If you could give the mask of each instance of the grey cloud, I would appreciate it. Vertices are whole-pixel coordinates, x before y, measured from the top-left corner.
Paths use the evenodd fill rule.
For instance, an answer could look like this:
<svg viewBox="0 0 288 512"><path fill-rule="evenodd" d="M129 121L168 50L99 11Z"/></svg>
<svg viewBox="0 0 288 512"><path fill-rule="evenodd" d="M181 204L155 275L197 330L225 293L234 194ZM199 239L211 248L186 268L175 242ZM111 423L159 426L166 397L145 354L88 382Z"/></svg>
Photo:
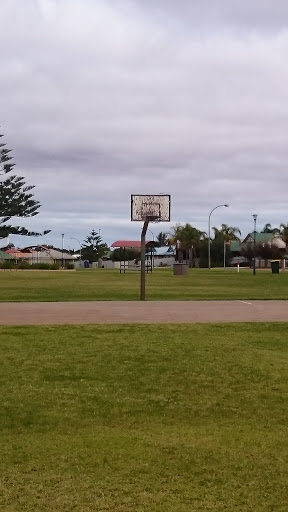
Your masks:
<svg viewBox="0 0 288 512"><path fill-rule="evenodd" d="M129 223L129 202L131 193L172 193L172 223L188 220L205 229L208 213L215 203L230 202L230 210L217 212L216 220L240 225L243 230L250 229L251 215L257 209L265 222L277 223L286 222L288 95L288 70L287 66L288 32L283 25L288 8L284 2L269 2L191 2L113 1L48 0L20 2L13 0L3 6L5 30L0 32L0 42L7 49L1 56L1 68L6 70L0 81L1 123L7 143L13 150L19 174L24 174L29 182L36 185L35 193L43 205L41 213L31 221L35 229L52 228L57 240L63 228L82 238L98 223L104 225L108 243L131 232L138 237L140 227ZM17 10L13 35L8 29L8 22ZM157 224L154 231L163 229Z"/></svg>

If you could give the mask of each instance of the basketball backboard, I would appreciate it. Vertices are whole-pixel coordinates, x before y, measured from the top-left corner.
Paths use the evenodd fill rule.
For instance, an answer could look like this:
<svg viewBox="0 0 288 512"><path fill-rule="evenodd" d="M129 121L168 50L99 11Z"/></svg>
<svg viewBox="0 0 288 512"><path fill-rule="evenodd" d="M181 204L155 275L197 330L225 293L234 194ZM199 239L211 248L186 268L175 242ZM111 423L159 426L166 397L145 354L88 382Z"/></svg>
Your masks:
<svg viewBox="0 0 288 512"><path fill-rule="evenodd" d="M141 221L162 222L170 222L170 213L171 195L158 194L160 195L131 195L131 221Z"/></svg>

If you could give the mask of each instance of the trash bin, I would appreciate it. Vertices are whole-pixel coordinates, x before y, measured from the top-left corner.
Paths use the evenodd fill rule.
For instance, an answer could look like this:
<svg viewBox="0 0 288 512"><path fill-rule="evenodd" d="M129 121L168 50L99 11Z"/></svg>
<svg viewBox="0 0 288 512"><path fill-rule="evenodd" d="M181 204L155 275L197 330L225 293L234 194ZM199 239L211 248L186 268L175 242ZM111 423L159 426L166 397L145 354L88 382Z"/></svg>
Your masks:
<svg viewBox="0 0 288 512"><path fill-rule="evenodd" d="M279 274L280 262L279 260L272 260L271 263L271 269L273 274Z"/></svg>
<svg viewBox="0 0 288 512"><path fill-rule="evenodd" d="M90 261L86 260L84 262L84 268L89 268L89 262Z"/></svg>
<svg viewBox="0 0 288 512"><path fill-rule="evenodd" d="M174 275L186 275L188 272L188 264L184 263L174 263L173 266L173 271Z"/></svg>

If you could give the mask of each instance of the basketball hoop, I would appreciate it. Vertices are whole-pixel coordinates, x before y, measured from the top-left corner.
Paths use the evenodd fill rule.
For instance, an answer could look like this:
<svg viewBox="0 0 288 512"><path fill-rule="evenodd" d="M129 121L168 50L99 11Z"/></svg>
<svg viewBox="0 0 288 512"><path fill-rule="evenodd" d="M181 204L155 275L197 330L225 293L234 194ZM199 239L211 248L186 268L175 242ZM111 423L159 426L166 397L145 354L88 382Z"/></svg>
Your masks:
<svg viewBox="0 0 288 512"><path fill-rule="evenodd" d="M162 222L161 221L161 220L159 216L146 216L145 220L149 222L156 223Z"/></svg>
<svg viewBox="0 0 288 512"><path fill-rule="evenodd" d="M170 222L170 207L171 195L131 195L131 220L136 221L165 222Z"/></svg>
<svg viewBox="0 0 288 512"><path fill-rule="evenodd" d="M160 195L131 195L131 221L143 221L143 226L141 236L141 274L140 297L141 300L145 300L145 263L146 241L146 234L149 222L155 223L164 222L170 222L170 207L171 195Z"/></svg>

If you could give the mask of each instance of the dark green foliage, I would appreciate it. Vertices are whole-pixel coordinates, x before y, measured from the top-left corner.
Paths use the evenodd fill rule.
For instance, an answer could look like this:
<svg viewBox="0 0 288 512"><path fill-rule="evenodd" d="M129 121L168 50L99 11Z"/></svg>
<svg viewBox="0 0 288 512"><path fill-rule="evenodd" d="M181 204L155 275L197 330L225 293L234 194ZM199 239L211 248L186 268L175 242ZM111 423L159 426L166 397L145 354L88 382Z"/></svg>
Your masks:
<svg viewBox="0 0 288 512"><path fill-rule="evenodd" d="M287 224L281 223L280 226L280 233L281 237L287 245L288 243L288 222Z"/></svg>
<svg viewBox="0 0 288 512"><path fill-rule="evenodd" d="M22 260L23 261L9 260L4 260L2 263L0 260L0 269L23 270L59 270L59 266L58 264L40 263L29 264L28 261ZM73 264L71 268L74 268ZM66 268L68 269L68 264Z"/></svg>
<svg viewBox="0 0 288 512"><path fill-rule="evenodd" d="M10 162L12 159L10 155L11 150L5 148L5 144L1 144L0 155L0 238L4 238L11 234L31 236L38 236L42 234L33 232L31 232L24 227L10 225L10 220L15 217L24 218L32 217L38 214L38 211L41 205L40 202L35 200L32 191L34 186L26 185L24 177L8 174L13 171L15 164ZM43 234L47 234L51 231L47 230Z"/></svg>
<svg viewBox="0 0 288 512"><path fill-rule="evenodd" d="M139 250L126 248L124 252L124 248L116 248L111 255L111 260L114 261L125 261L140 260L141 254Z"/></svg>
<svg viewBox="0 0 288 512"><path fill-rule="evenodd" d="M255 254L256 258L260 258L264 260L277 259L282 259L285 253L285 249L280 249L275 245L267 243L263 244L259 243L255 245ZM241 252L242 256L244 256L251 263L254 257L254 246L253 242L243 245Z"/></svg>
<svg viewBox="0 0 288 512"><path fill-rule="evenodd" d="M67 263L65 266L66 269L69 270L73 270L74 268L74 264L72 263Z"/></svg>
<svg viewBox="0 0 288 512"><path fill-rule="evenodd" d="M274 259L282 259L285 254L285 249L278 249L280 248L273 244L264 243L266 244L258 244L258 246L256 246L257 256L265 260Z"/></svg>
<svg viewBox="0 0 288 512"><path fill-rule="evenodd" d="M266 223L261 232L264 233L266 233L275 234L280 232L280 229L278 228L272 228L272 225L270 223Z"/></svg>
<svg viewBox="0 0 288 512"><path fill-rule="evenodd" d="M87 236L82 245L82 260L89 260L89 263L97 262L98 259L103 257L108 251L108 247L106 243L103 243L101 236L93 229L90 234Z"/></svg>
<svg viewBox="0 0 288 512"><path fill-rule="evenodd" d="M195 265L195 261L199 256L199 252L203 242L206 236L206 233L199 230L193 226L187 223L183 226L177 225L173 230L172 238L170 239L170 243L176 246L176 259L180 262L184 261L189 262L189 266L193 267Z"/></svg>
<svg viewBox="0 0 288 512"><path fill-rule="evenodd" d="M167 246L169 241L169 237L167 233L161 231L157 236L156 238L158 247L160 247Z"/></svg>

